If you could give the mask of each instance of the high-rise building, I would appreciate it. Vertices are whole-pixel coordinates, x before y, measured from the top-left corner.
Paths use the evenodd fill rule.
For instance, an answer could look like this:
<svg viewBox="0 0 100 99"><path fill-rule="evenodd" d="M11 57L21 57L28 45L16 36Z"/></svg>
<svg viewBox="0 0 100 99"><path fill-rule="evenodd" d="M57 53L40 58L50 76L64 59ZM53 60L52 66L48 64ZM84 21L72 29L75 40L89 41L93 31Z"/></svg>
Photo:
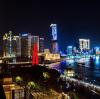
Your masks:
<svg viewBox="0 0 100 99"><path fill-rule="evenodd" d="M21 37L21 56L23 57L27 57L32 58L33 52L34 43L35 44L37 44L38 52L39 50L39 36L34 36L29 33L24 33L26 34L22 34Z"/></svg>
<svg viewBox="0 0 100 99"><path fill-rule="evenodd" d="M72 55L73 53L73 47L71 46L67 46L67 53L68 55Z"/></svg>
<svg viewBox="0 0 100 99"><path fill-rule="evenodd" d="M32 36L31 39L31 51L33 54L32 50L33 51L34 44L37 44L38 51L39 53L39 36Z"/></svg>
<svg viewBox="0 0 100 99"><path fill-rule="evenodd" d="M100 48L98 47L94 47L93 50L93 54L97 54L100 53Z"/></svg>
<svg viewBox="0 0 100 99"><path fill-rule="evenodd" d="M16 58L17 57L21 57L21 36L14 36L13 39L12 46L15 53Z"/></svg>
<svg viewBox="0 0 100 99"><path fill-rule="evenodd" d="M21 55L21 49L20 46L21 48L20 41L20 37L18 36L13 36L12 32L10 30L9 33L5 33L5 35L3 37L3 57L17 57Z"/></svg>
<svg viewBox="0 0 100 99"><path fill-rule="evenodd" d="M8 57L12 56L12 32L10 31L9 33L5 33L5 35L3 37L3 55L4 57Z"/></svg>
<svg viewBox="0 0 100 99"><path fill-rule="evenodd" d="M89 50L90 48L90 40L88 39L79 39L79 47L81 51L85 50Z"/></svg>
<svg viewBox="0 0 100 99"><path fill-rule="evenodd" d="M40 38L39 41L39 52L44 52L44 38Z"/></svg>
<svg viewBox="0 0 100 99"><path fill-rule="evenodd" d="M26 57L26 61L28 58L32 58L33 52L34 44L37 44L37 51L39 51L39 36L33 36L29 33L23 33L18 36L14 36L11 31L9 33L5 33L5 35L3 37L3 56L6 57L23 57L24 60ZM44 41L44 39L42 38L40 38L41 42L40 40L40 45L41 51L43 51Z"/></svg>
<svg viewBox="0 0 100 99"><path fill-rule="evenodd" d="M24 57L31 57L32 56L31 53L31 39L32 37L30 33L24 33L26 34L22 34L21 37L21 56Z"/></svg>
<svg viewBox="0 0 100 99"><path fill-rule="evenodd" d="M57 24L51 24L50 26L52 29L52 52L54 53L58 53L59 49L58 48L57 35Z"/></svg>
<svg viewBox="0 0 100 99"><path fill-rule="evenodd" d="M8 56L9 52L9 48L8 44L9 46L8 39L8 34L6 33L3 37L3 57L4 57Z"/></svg>

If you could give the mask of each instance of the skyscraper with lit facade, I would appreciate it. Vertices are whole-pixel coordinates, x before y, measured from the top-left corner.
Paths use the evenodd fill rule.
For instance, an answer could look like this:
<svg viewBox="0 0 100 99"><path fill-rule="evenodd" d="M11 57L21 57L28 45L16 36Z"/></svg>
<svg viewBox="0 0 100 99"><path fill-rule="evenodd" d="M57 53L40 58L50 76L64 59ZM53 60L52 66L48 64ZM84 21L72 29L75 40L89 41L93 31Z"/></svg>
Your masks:
<svg viewBox="0 0 100 99"><path fill-rule="evenodd" d="M97 55L98 54L100 53L100 48L98 47L94 47L92 50L93 54Z"/></svg>
<svg viewBox="0 0 100 99"><path fill-rule="evenodd" d="M37 48L39 52L39 36L34 36L30 34L32 33L25 33L21 35L21 56L23 57L32 58L33 51L34 45L35 44L37 44Z"/></svg>
<svg viewBox="0 0 100 99"><path fill-rule="evenodd" d="M44 38L40 38L39 41L39 52L44 52Z"/></svg>
<svg viewBox="0 0 100 99"><path fill-rule="evenodd" d="M17 57L21 57L21 36L14 36L13 39L15 43L13 43L13 47L15 48L12 48L16 50L14 51L15 53L16 58Z"/></svg>
<svg viewBox="0 0 100 99"><path fill-rule="evenodd" d="M73 47L71 46L67 46L67 55L72 55L73 53Z"/></svg>
<svg viewBox="0 0 100 99"><path fill-rule="evenodd" d="M57 24L51 24L50 26L52 29L52 52L54 53L58 53L59 52L57 39Z"/></svg>
<svg viewBox="0 0 100 99"><path fill-rule="evenodd" d="M39 36L32 36L31 39L31 51L33 51L34 44L37 44L37 48L39 53Z"/></svg>
<svg viewBox="0 0 100 99"><path fill-rule="evenodd" d="M79 47L81 51L85 50L89 50L90 48L90 40L88 39L79 39Z"/></svg>
<svg viewBox="0 0 100 99"><path fill-rule="evenodd" d="M3 57L17 57L21 55L21 49L20 46L21 48L20 41L20 37L18 36L14 36L10 30L9 33L5 33L5 35L3 37Z"/></svg>
<svg viewBox="0 0 100 99"><path fill-rule="evenodd" d="M8 57L12 56L12 48L11 43L12 45L11 40L12 42L12 38L11 34L12 36L11 30L9 33L5 33L5 35L3 37L3 57Z"/></svg>
<svg viewBox="0 0 100 99"><path fill-rule="evenodd" d="M5 57L9 55L9 46L7 45L9 45L8 41L9 42L8 38L8 34L6 33L3 37L3 57Z"/></svg>
<svg viewBox="0 0 100 99"><path fill-rule="evenodd" d="M30 33L24 33L26 34L21 34L21 57L28 57L26 58L31 57L31 37L32 37Z"/></svg>

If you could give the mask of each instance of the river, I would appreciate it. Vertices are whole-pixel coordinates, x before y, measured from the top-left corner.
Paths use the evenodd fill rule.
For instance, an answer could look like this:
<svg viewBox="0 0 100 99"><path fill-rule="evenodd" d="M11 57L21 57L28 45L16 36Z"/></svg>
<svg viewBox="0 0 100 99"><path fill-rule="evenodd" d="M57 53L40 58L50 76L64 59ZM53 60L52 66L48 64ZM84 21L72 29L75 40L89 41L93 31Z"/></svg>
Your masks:
<svg viewBox="0 0 100 99"><path fill-rule="evenodd" d="M75 73L75 75L77 75L81 77L81 81L82 79L83 81L97 85L99 85L100 87L100 57L98 56L97 56L93 59L93 63L91 64L89 59L86 59L86 61L85 65L80 65L76 63L75 59L73 60L68 60L61 62L59 66L55 66L54 68L58 69L58 70L62 72L60 73L64 73L64 70L68 67L73 68L73 69Z"/></svg>

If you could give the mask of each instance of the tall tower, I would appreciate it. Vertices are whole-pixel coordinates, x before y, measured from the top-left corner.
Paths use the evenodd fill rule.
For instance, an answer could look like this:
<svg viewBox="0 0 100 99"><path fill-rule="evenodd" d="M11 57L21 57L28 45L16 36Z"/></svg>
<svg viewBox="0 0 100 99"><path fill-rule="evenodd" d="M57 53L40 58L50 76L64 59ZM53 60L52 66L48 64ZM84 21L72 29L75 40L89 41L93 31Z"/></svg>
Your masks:
<svg viewBox="0 0 100 99"><path fill-rule="evenodd" d="M51 24L50 26L52 29L52 52L54 53L58 53L59 49L58 48L57 35L57 24Z"/></svg>

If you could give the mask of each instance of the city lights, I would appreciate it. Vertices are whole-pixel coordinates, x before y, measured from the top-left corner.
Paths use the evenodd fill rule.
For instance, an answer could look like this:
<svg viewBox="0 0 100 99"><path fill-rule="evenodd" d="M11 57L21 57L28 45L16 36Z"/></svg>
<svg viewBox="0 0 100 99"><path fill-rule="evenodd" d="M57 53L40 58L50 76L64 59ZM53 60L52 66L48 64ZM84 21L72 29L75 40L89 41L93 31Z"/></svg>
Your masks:
<svg viewBox="0 0 100 99"><path fill-rule="evenodd" d="M75 2L68 0L52 0L54 1L47 0L47 2L43 2L42 0L13 0L13 2L8 0L7 2L0 2L1 6L0 13L0 50L0 99L100 99L100 2L89 2L87 1L83 3L82 2L78 2L74 0Z"/></svg>
<svg viewBox="0 0 100 99"><path fill-rule="evenodd" d="M28 33L20 35L13 35L13 33L12 32L6 33L5 34L3 37L3 57L1 57L0 64L6 64L7 66L6 68L2 67L1 68L0 73L3 73L3 71L11 75L12 74L11 69L19 68L38 68L39 66L49 70L54 70L60 74L60 78L68 83L68 86L64 85L58 85L61 86L61 90L69 90L71 85L69 83L73 84L74 81L74 88L77 84L78 86L79 87L84 86L84 90L85 89L91 88L92 93L95 94L93 93L97 94L97 91L100 91L100 87L96 85L99 85L97 79L95 80L91 78L87 78L87 75L89 75L94 71L90 68L94 68L95 72L99 67L96 65L99 65L100 61L99 54L99 47L95 47L90 54L90 39L79 39L79 47L77 48L78 47L68 45L66 48L66 53L59 51L58 47L57 34L57 24L51 24L50 26L52 29L52 34L53 38L51 40L51 49L49 49L45 48L45 38L38 36L31 35L31 33ZM25 96L25 92L36 89L37 89L37 91L40 86L36 83L33 82L32 79L26 83L27 79L25 82L23 79L24 78L18 75L14 79L13 81L12 77L10 78L4 78L3 80L3 84L9 84L9 88L8 87L8 85L3 85L3 86L5 90L6 97L10 97L11 99L12 95L11 93L14 89L14 93L15 97L29 97L29 94ZM48 85L47 83L51 77L48 71L42 71L44 72L40 74L46 79L43 82L46 88ZM96 77L97 77L98 74L91 74ZM62 93L62 95L66 96L67 98L68 94L66 94L66 95ZM34 96L35 93L29 93ZM11 91L10 92L6 91L9 89ZM74 90L73 92L78 89L72 89ZM16 83L17 84L12 84L14 83L12 82ZM64 88L62 87L67 86ZM85 71L85 72L83 71L84 69Z"/></svg>

